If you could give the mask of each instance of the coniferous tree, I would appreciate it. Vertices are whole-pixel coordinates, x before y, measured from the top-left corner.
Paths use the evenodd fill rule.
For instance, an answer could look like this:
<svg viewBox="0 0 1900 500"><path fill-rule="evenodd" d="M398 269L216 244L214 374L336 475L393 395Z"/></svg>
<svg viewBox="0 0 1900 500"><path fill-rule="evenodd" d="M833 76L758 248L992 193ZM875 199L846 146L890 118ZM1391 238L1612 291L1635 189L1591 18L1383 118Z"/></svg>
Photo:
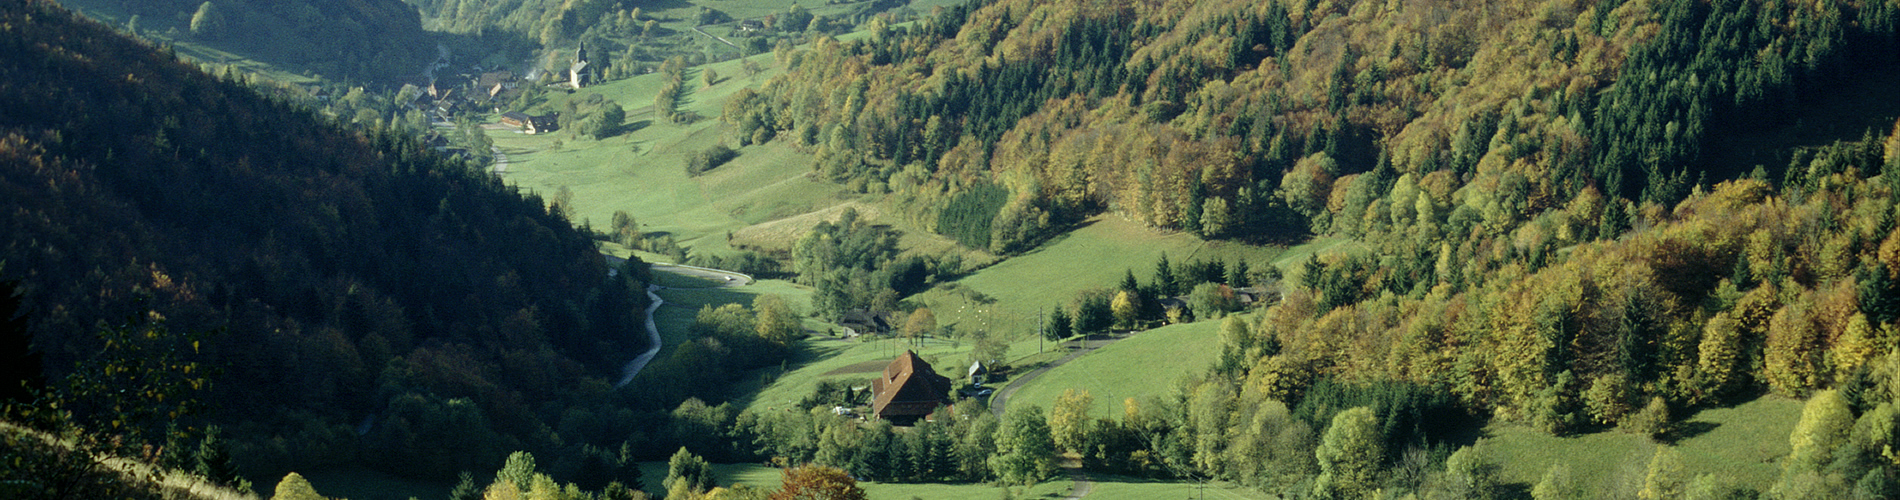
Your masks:
<svg viewBox="0 0 1900 500"><path fill-rule="evenodd" d="M1073 335L1073 324L1066 307L1056 305L1050 313L1048 324L1044 330L1045 338L1050 341L1060 341Z"/></svg>
<svg viewBox="0 0 1900 500"><path fill-rule="evenodd" d="M1153 286L1160 297L1173 297L1181 294L1181 290L1177 288L1177 279L1174 273L1173 267L1169 262L1166 254L1164 251L1157 262Z"/></svg>

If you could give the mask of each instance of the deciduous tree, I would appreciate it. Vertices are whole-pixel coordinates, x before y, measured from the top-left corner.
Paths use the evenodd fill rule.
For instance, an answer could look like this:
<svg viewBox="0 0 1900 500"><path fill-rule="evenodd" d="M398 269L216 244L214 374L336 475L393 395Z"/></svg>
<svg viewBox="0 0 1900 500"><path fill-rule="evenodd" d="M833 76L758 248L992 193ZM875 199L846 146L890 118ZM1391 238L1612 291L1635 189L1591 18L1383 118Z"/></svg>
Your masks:
<svg viewBox="0 0 1900 500"><path fill-rule="evenodd" d="M865 491L856 484L856 480L843 470L833 467L814 465L805 465L781 470L782 479L780 489L771 495L771 500L863 500L867 498Z"/></svg>
<svg viewBox="0 0 1900 500"><path fill-rule="evenodd" d="M1089 414L1093 404L1093 397L1086 389L1080 390L1069 388L1055 400L1049 415L1049 426L1054 444L1060 449L1080 453L1088 451L1087 446L1089 439L1091 420Z"/></svg>
<svg viewBox="0 0 1900 500"><path fill-rule="evenodd" d="M1328 498L1364 498L1375 489L1379 482L1378 471L1386 451L1377 417L1369 407L1357 407L1340 412L1335 416L1316 450L1320 472L1314 483L1315 494Z"/></svg>
<svg viewBox="0 0 1900 500"><path fill-rule="evenodd" d="M988 465L1002 483L1014 485L1028 485L1037 483L1053 475L1056 469L1055 448L1046 419L1040 406L1014 407L1005 418L995 436L995 454L988 459Z"/></svg>

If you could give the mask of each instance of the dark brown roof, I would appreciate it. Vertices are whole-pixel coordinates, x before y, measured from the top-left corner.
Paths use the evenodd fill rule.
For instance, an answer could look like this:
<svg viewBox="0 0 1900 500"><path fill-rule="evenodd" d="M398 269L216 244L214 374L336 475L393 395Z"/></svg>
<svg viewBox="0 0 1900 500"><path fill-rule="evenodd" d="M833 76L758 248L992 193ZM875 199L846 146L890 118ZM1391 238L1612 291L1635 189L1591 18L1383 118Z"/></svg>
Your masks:
<svg viewBox="0 0 1900 500"><path fill-rule="evenodd" d="M926 416L944 402L951 387L951 380L935 372L934 368L911 351L907 351L887 366L880 377L873 381L874 400L873 411L879 418L890 419L894 417L911 418Z"/></svg>

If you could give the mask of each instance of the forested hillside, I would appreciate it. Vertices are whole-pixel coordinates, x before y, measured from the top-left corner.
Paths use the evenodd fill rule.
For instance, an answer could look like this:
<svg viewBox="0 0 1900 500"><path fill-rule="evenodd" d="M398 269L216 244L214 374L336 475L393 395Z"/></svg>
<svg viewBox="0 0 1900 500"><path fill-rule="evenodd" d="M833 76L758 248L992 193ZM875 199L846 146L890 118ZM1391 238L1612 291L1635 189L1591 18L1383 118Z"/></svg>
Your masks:
<svg viewBox="0 0 1900 500"><path fill-rule="evenodd" d="M386 81L418 75L436 56L437 38L423 31L417 11L398 0L82 0L70 3L87 8L107 10L122 19L128 32L164 34L166 38L186 39L330 78Z"/></svg>
<svg viewBox="0 0 1900 500"><path fill-rule="evenodd" d="M1404 2L1170 2L1089 4L1004 1L945 10L905 30L873 25L870 39L819 43L810 51L781 54L789 70L758 93L729 104L725 116L740 141L794 140L818 154L818 172L867 192L894 192L919 224L952 236L987 227L989 238L962 238L1002 252L1020 251L1092 213L1113 212L1160 227L1220 238L1296 238L1309 232L1358 235L1384 230L1390 220L1481 221L1502 232L1593 187L1614 199L1674 203L1701 177L1700 148L1710 133L1775 125L1812 89L1853 77L1856 65L1891 64L1896 8L1891 2L1665 1L1408 3ZM991 182L1009 188L1007 198L982 194Z"/></svg>
<svg viewBox="0 0 1900 500"><path fill-rule="evenodd" d="M272 89L213 77L153 47L71 14L49 1L0 1L0 207L0 278L19 288L25 325L48 370L48 398L28 409L66 411L96 431L125 435L127 445L164 445L178 433L221 423L231 452L253 477L278 478L285 470L361 461L397 474L440 478L493 467L511 450L534 450L572 470L584 445L619 446L637 402L615 396L608 384L644 345L639 316L645 299L637 263L611 275L591 238L535 196L522 194L480 169L433 153L412 137L377 129L351 129Z"/></svg>
<svg viewBox="0 0 1900 500"><path fill-rule="evenodd" d="M1772 394L1813 399L1792 441L1796 450L1770 494L1781 499L1892 495L1896 470L1882 450L1892 435L1895 259L1896 138L1886 125L1833 143L1773 151L1773 165L1716 165L1704 151L1716 137L1792 126L1816 97L1894 67L1900 3L1885 1L1676 0L1501 2L1199 2L1067 3L1002 0L940 10L910 27L870 26L871 36L777 53L787 72L728 103L723 118L740 144L789 141L814 153L816 174L892 200L917 225L1001 254L1024 252L1090 216L1109 214L1212 239L1295 242L1318 234L1356 242L1288 269L1289 293L1257 321L1228 320L1222 359L1171 401L1130 403L1127 420L1089 422L1067 448L1105 469L1230 479L1289 494L1355 498L1372 491L1450 498L1477 496L1487 458L1447 447L1470 425L1457 416L1525 423L1558 435L1616 427L1665 440L1686 411ZM1736 486L1711 476L1697 480L1706 493ZM1430 471L1381 477L1371 470Z"/></svg>

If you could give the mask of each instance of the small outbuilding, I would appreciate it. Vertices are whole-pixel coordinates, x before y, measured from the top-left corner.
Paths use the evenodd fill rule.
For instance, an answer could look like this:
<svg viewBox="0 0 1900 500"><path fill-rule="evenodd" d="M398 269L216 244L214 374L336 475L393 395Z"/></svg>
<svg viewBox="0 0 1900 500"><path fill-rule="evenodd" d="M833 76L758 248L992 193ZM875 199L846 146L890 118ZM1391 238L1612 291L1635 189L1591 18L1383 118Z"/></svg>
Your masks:
<svg viewBox="0 0 1900 500"><path fill-rule="evenodd" d="M946 404L952 384L949 379L935 372L934 368L911 351L907 351L886 367L879 378L873 381L873 414L878 418L891 421L895 424L907 425L934 412L941 405Z"/></svg>
<svg viewBox="0 0 1900 500"><path fill-rule="evenodd" d="M972 384L979 385L989 381L990 368L980 361L977 361L972 363L968 370L968 377Z"/></svg>

